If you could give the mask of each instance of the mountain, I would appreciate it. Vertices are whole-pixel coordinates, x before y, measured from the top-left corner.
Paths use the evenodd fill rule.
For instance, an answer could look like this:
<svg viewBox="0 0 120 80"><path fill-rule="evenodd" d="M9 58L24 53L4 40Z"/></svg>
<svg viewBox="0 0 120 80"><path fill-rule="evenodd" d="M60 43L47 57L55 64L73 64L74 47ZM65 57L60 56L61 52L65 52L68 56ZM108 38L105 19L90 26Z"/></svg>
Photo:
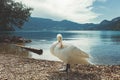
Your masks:
<svg viewBox="0 0 120 80"><path fill-rule="evenodd" d="M112 21L104 20L99 24L98 24L97 28L98 26L98 30L120 30L120 17L118 17L111 20Z"/></svg>
<svg viewBox="0 0 120 80"><path fill-rule="evenodd" d="M66 20L59 21L55 21L50 19L46 19L40 18L31 17L29 21L30 22L26 22L23 27L23 30L26 30L24 31L29 30L120 30L120 17L115 18L110 21L106 20L104 20L98 24L91 23L81 24Z"/></svg>

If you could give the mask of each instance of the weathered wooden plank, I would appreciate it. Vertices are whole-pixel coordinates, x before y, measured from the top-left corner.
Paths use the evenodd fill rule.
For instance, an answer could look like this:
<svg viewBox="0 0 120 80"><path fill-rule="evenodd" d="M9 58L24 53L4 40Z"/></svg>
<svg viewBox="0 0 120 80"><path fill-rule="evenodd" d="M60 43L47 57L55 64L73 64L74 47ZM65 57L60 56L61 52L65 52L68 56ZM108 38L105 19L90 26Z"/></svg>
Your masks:
<svg viewBox="0 0 120 80"><path fill-rule="evenodd" d="M14 46L20 47L29 51L36 53L40 55L42 55L43 51L42 49L37 49L33 48L20 45L16 45Z"/></svg>

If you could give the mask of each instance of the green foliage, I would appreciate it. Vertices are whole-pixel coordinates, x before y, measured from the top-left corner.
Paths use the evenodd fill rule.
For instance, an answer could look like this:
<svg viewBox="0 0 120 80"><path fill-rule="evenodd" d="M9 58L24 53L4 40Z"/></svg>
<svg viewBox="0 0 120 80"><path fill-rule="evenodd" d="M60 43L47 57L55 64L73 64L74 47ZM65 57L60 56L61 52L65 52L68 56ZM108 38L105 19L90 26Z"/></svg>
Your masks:
<svg viewBox="0 0 120 80"><path fill-rule="evenodd" d="M23 4L19 2L16 2L12 0L0 0L0 30L15 30L13 29L17 26L19 28L21 28L23 26L24 22L28 21L31 14L31 12L29 11L34 10L32 8L28 7L27 7Z"/></svg>

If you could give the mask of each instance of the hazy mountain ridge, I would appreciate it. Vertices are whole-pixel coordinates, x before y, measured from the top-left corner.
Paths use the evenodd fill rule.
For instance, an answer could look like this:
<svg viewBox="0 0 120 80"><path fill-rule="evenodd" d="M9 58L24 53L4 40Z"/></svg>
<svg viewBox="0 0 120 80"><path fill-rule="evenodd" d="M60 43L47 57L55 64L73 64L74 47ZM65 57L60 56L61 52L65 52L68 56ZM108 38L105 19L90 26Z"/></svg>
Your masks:
<svg viewBox="0 0 120 80"><path fill-rule="evenodd" d="M81 24L76 23L71 21L66 20L60 21L54 21L50 19L37 18L31 17L33 18L30 18L29 22L25 23L23 27L23 30L120 30L120 17L115 18L110 21L106 20L104 20L98 24L91 23Z"/></svg>
<svg viewBox="0 0 120 80"><path fill-rule="evenodd" d="M118 17L111 20L112 21L104 20L99 24L98 25L99 28L97 29L100 30L98 29L103 30L101 29L106 30L120 30L120 17Z"/></svg>

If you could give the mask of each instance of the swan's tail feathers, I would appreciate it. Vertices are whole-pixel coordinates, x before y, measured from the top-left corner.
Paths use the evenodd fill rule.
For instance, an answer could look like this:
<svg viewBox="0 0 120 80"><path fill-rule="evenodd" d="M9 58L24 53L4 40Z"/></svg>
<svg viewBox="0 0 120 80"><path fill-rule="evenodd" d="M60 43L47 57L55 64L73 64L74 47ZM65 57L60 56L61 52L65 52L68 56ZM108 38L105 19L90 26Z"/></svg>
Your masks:
<svg viewBox="0 0 120 80"><path fill-rule="evenodd" d="M81 50L82 55L86 58L89 58L89 55L86 53L82 51Z"/></svg>
<svg viewBox="0 0 120 80"><path fill-rule="evenodd" d="M74 55L76 54L76 56L79 56L85 58L89 58L89 55L83 51L78 48L74 47L72 51L73 51Z"/></svg>

